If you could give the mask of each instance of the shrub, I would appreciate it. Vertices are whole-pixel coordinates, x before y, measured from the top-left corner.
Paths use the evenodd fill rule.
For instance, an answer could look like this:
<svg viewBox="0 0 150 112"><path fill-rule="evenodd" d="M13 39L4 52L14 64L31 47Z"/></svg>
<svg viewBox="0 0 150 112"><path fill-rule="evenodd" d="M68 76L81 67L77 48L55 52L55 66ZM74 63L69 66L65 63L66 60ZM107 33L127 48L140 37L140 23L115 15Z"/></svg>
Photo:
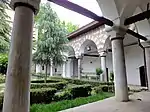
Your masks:
<svg viewBox="0 0 150 112"><path fill-rule="evenodd" d="M36 104L41 103L50 103L51 102L53 98L55 93L56 93L56 89L50 88L43 88L39 89L32 89L30 92L30 102L31 104L35 104L36 102Z"/></svg>
<svg viewBox="0 0 150 112"><path fill-rule="evenodd" d="M31 89L44 88L56 88L58 90L63 89L67 84L67 82L63 81L63 82L49 83L32 83L31 85Z"/></svg>
<svg viewBox="0 0 150 112"><path fill-rule="evenodd" d="M72 96L72 98L83 97L87 97L87 96L91 95L91 89L92 91L91 86L92 85L76 85L78 86L74 86L67 88L67 90Z"/></svg>
<svg viewBox="0 0 150 112"><path fill-rule="evenodd" d="M96 81L84 80L74 79L64 78L54 77L50 77L53 79L59 80L57 79L64 81L68 81L66 82L78 85L90 84L92 87L103 85L113 85L113 82L102 82Z"/></svg>

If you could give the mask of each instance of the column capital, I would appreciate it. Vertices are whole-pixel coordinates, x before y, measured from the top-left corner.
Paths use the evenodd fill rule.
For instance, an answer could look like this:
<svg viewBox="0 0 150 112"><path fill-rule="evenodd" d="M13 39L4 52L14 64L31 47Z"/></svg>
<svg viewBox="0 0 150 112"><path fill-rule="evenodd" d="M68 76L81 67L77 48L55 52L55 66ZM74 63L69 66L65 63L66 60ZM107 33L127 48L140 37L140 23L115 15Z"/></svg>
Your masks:
<svg viewBox="0 0 150 112"><path fill-rule="evenodd" d="M35 12L33 13L37 14L39 10L39 7L41 0L11 0L10 5L10 6L14 11L16 7L21 6L25 6L30 8Z"/></svg>
<svg viewBox="0 0 150 112"><path fill-rule="evenodd" d="M106 51L101 51L100 53L100 57L106 57L107 53Z"/></svg>
<svg viewBox="0 0 150 112"><path fill-rule="evenodd" d="M82 54L75 57L78 59L82 59L84 55Z"/></svg>
<svg viewBox="0 0 150 112"><path fill-rule="evenodd" d="M119 39L123 40L124 38L125 37L117 36L115 37L111 37L111 41Z"/></svg>
<svg viewBox="0 0 150 112"><path fill-rule="evenodd" d="M77 56L77 59L82 59L82 56Z"/></svg>

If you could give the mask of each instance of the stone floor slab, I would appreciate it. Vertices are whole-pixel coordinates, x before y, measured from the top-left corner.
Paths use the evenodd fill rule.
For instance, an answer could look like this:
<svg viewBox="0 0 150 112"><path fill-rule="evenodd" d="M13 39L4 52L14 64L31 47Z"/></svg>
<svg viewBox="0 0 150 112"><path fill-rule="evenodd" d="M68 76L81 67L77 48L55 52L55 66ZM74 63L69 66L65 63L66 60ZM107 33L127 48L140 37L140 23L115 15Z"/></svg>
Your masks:
<svg viewBox="0 0 150 112"><path fill-rule="evenodd" d="M117 102L114 97L109 98L104 100L92 103L91 103L77 107L62 111L60 112L150 112L150 92L138 92L140 93L135 93L131 95L130 96L130 101L128 102Z"/></svg>

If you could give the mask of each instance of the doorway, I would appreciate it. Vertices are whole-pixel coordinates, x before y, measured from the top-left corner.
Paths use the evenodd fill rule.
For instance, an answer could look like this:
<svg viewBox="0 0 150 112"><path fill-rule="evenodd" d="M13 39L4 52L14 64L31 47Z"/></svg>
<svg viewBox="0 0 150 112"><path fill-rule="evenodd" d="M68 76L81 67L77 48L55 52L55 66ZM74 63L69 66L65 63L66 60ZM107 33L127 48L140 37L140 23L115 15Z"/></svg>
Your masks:
<svg viewBox="0 0 150 112"><path fill-rule="evenodd" d="M142 87L146 87L146 78L145 67L143 66L142 65L139 69L140 75L141 85Z"/></svg>
<svg viewBox="0 0 150 112"><path fill-rule="evenodd" d="M107 82L109 82L108 70L108 68L106 68L106 72Z"/></svg>

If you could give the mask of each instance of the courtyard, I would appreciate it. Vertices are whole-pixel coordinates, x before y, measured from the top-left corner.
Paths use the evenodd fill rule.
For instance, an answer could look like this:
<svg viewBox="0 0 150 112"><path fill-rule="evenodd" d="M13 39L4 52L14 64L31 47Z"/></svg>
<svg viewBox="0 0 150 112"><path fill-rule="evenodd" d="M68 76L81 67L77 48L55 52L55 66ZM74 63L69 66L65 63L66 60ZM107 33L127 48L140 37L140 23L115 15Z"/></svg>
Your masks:
<svg viewBox="0 0 150 112"><path fill-rule="evenodd" d="M81 106L74 108L63 111L60 112L149 112L150 106L150 101L149 96L150 98L150 93L148 92L138 92L140 93L135 93L131 95L130 96L130 101L128 102L117 102L114 97L109 98L104 100L93 103L88 104L83 106Z"/></svg>
<svg viewBox="0 0 150 112"><path fill-rule="evenodd" d="M148 112L150 100L150 46L150 26L149 19L150 17L149 0L101 0L87 1L59 0L10 0L2 0L0 3L0 65L0 111L5 112L55 112L59 111L64 112L123 112L127 111L132 112Z"/></svg>

